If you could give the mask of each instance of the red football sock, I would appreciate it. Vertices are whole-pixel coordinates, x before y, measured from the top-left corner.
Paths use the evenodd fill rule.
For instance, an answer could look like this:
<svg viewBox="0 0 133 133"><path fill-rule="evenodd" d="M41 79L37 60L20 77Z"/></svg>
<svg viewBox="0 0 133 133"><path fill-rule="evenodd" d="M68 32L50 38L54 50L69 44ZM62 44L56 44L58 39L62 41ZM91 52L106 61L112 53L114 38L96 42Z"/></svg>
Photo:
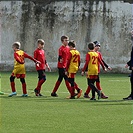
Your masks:
<svg viewBox="0 0 133 133"><path fill-rule="evenodd" d="M45 81L46 80L42 79L38 81L38 86L37 84L36 91L37 89L40 93L40 91L42 85Z"/></svg>
<svg viewBox="0 0 133 133"><path fill-rule="evenodd" d="M15 86L15 82L10 82L11 87L12 91L12 92L16 92Z"/></svg>
<svg viewBox="0 0 133 133"><path fill-rule="evenodd" d="M70 94L72 93L72 90L70 84L66 79L65 82L65 83Z"/></svg>
<svg viewBox="0 0 133 133"><path fill-rule="evenodd" d="M85 93L88 95L89 94L91 89L89 85Z"/></svg>
<svg viewBox="0 0 133 133"><path fill-rule="evenodd" d="M79 89L78 85L74 82L74 87L77 91Z"/></svg>
<svg viewBox="0 0 133 133"><path fill-rule="evenodd" d="M22 84L23 94L27 94L26 85L26 83L24 83Z"/></svg>
<svg viewBox="0 0 133 133"><path fill-rule="evenodd" d="M98 90L102 90L101 85L100 87L100 82L96 82L96 88L97 86Z"/></svg>
<svg viewBox="0 0 133 133"><path fill-rule="evenodd" d="M53 90L53 93L55 93L58 89L61 83L60 81L57 81Z"/></svg>

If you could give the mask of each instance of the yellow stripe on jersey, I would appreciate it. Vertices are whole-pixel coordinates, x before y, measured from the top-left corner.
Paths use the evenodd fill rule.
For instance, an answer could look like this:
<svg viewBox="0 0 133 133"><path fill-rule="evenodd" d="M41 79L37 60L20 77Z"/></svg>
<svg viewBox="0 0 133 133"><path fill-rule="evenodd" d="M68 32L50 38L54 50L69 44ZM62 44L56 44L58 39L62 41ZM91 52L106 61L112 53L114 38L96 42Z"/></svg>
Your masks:
<svg viewBox="0 0 133 133"><path fill-rule="evenodd" d="M72 56L68 70L68 73L76 73L78 70L79 64L78 59L80 55L79 51L75 50L70 50Z"/></svg>
<svg viewBox="0 0 133 133"><path fill-rule="evenodd" d="M90 54L90 59L88 65L88 75L98 75L98 53L94 52L88 52L89 56Z"/></svg>
<svg viewBox="0 0 133 133"><path fill-rule="evenodd" d="M15 77L16 75L17 74L25 74L26 72L25 73L25 68L24 64L21 64L14 59L14 69L12 73L14 73ZM18 57L22 60L24 60L24 51L20 50L16 51L16 53L20 56Z"/></svg>

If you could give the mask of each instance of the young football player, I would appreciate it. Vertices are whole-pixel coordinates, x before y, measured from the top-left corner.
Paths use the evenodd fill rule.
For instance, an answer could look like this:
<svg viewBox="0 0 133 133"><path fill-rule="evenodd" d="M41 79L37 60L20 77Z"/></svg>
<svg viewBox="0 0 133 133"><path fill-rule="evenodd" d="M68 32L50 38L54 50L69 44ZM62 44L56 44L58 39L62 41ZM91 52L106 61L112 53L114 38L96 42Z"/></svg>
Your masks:
<svg viewBox="0 0 133 133"><path fill-rule="evenodd" d="M51 70L46 60L45 51L43 50L44 46L45 43L43 39L38 39L37 42L37 48L34 52L34 58L39 61L41 61L39 62L41 63L36 65L36 69L38 73L38 78L39 78L37 86L34 91L36 96L42 96L41 92L40 94L42 84L46 81L46 77L45 72L46 66L48 69L48 71L52 71Z"/></svg>
<svg viewBox="0 0 133 133"><path fill-rule="evenodd" d="M85 71L87 71L87 76L88 86L92 89L94 93L92 93L92 97L91 100L95 100L95 92L97 92L98 96L98 100L101 96L101 91L96 88L94 84L98 78L98 71L99 61L102 66L105 71L105 69L104 64L102 62L98 54L98 52L97 54L94 50L95 44L93 42L88 44L89 51L86 55L86 61L84 67L83 67L81 75L83 76Z"/></svg>
<svg viewBox="0 0 133 133"><path fill-rule="evenodd" d="M100 58L104 65L108 70L112 70L112 68L106 64L104 60L103 59L102 54L99 52L100 48L100 43L97 41L93 42L95 45L94 51L97 52ZM96 86L101 92L101 98L106 99L109 97L105 95L102 90L100 83L100 78L98 73L98 80L97 78L96 82ZM90 98L88 94L89 94L91 89L89 85L85 93L84 94L84 98ZM98 72L99 74L100 72L100 62L98 65ZM94 92L93 91L93 93L94 93Z"/></svg>
<svg viewBox="0 0 133 133"><path fill-rule="evenodd" d="M57 93L56 93L64 77L65 83L69 92L71 93L71 89L70 84L69 84L67 75L65 75L66 66L67 64L68 55L70 50L68 46L69 38L68 36L62 36L61 38L62 46L59 48L58 53L58 63L57 68L58 66L58 72L59 76L57 81L51 94L51 96L56 97L58 96ZM78 88L77 84L75 82L75 88L78 92L78 96L81 96L82 90Z"/></svg>
<svg viewBox="0 0 133 133"><path fill-rule="evenodd" d="M75 82L75 76L77 71L78 71L80 64L80 54L78 50L76 50L75 45L76 47L76 43L74 41L70 41L68 44L69 48L70 46L70 51L68 55L68 59L67 63L66 70L65 74L68 76L68 80L71 85L71 96L68 98L73 99L75 99L75 89L74 87L76 83ZM78 93L77 98L78 98L82 95L80 95Z"/></svg>
<svg viewBox="0 0 133 133"><path fill-rule="evenodd" d="M23 59L28 58L32 60L37 64L41 62L39 62L35 59L30 56L24 52L25 51L20 50L21 45L20 42L14 42L12 46L12 47L14 51L14 68L10 77L10 83L12 91L12 93L8 96L11 97L15 95L17 95L16 89L15 86L15 81L14 83L15 78L19 78L22 84L22 88L23 92L22 97L26 97L28 96L26 88L25 75L26 74L25 69L25 60Z"/></svg>

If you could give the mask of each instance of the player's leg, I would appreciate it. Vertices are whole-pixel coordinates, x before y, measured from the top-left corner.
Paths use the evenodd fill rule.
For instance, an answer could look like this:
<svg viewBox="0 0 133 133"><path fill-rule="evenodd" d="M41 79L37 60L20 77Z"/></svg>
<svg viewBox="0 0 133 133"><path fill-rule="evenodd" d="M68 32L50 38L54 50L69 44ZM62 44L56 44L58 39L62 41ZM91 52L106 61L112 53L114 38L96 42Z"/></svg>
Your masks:
<svg viewBox="0 0 133 133"><path fill-rule="evenodd" d="M131 97L133 100L133 71L132 69L131 79L130 83L131 81Z"/></svg>
<svg viewBox="0 0 133 133"><path fill-rule="evenodd" d="M89 94L91 90L90 86L88 84L88 86L85 93L84 94L84 98L90 98ZM87 82L89 82L89 78L87 78Z"/></svg>
<svg viewBox="0 0 133 133"><path fill-rule="evenodd" d="M53 90L51 94L51 96L55 97L59 97L58 96L56 93L56 92L58 89L63 79L63 72L64 72L62 68L58 68L58 72L59 76L57 81L56 82Z"/></svg>
<svg viewBox="0 0 133 133"><path fill-rule="evenodd" d="M75 99L75 95L74 82L74 78L68 78L68 80L71 85L71 94L70 92L71 96L70 95L69 99Z"/></svg>
<svg viewBox="0 0 133 133"><path fill-rule="evenodd" d="M89 79L88 82L88 84L93 91L94 92L97 92L98 96L98 100L101 96L101 92L95 87L94 82L95 84L95 79ZM93 93L92 98L95 97L94 93Z"/></svg>
<svg viewBox="0 0 133 133"><path fill-rule="evenodd" d="M65 81L66 86L70 94L71 94L71 88L69 80L68 82L68 77L69 76L65 75L65 71L64 69L63 77ZM71 73L70 74L70 78L74 78L75 74Z"/></svg>
<svg viewBox="0 0 133 133"><path fill-rule="evenodd" d="M89 79L88 77L87 81L88 79L88 89L89 87L92 91L92 98L89 100L97 100L95 99L95 95L96 87L94 86L95 80L93 79Z"/></svg>
<svg viewBox="0 0 133 133"><path fill-rule="evenodd" d="M35 91L35 95L38 96L42 96L41 92L40 94L42 84L46 81L46 77L45 72L44 70L40 70L36 71L38 72L38 78L39 78L37 86L35 90L33 91Z"/></svg>
<svg viewBox="0 0 133 133"><path fill-rule="evenodd" d="M100 78L98 74L98 78L96 80L96 86L98 89L98 90L102 91L101 96L101 98L106 99L109 97L105 95L102 90L100 83Z"/></svg>
<svg viewBox="0 0 133 133"><path fill-rule="evenodd" d="M14 79L15 81L15 76L11 75L10 78L10 84L12 91L12 93L8 96L11 97L12 97L12 96L17 94L16 91L15 84Z"/></svg>
<svg viewBox="0 0 133 133"><path fill-rule="evenodd" d="M82 93L82 89L79 88L76 82L74 82L74 87L77 91L78 93L77 94L77 98L79 98L80 97Z"/></svg>
<svg viewBox="0 0 133 133"><path fill-rule="evenodd" d="M28 96L26 88L26 83L24 78L20 78L20 82L22 83L22 88L23 92L22 97L27 97Z"/></svg>
<svg viewBox="0 0 133 133"><path fill-rule="evenodd" d="M131 87L131 92L129 96L125 98L122 99L125 100L133 100L133 71L132 71L130 79Z"/></svg>

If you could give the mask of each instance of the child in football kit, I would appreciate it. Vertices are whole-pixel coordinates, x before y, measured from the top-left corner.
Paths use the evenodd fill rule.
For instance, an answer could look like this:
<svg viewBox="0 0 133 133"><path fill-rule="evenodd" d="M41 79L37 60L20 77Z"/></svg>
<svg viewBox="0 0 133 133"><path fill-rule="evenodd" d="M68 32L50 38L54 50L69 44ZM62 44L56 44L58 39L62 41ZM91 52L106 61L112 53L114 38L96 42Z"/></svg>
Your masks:
<svg viewBox="0 0 133 133"><path fill-rule="evenodd" d="M98 52L97 54L94 50L94 43L90 43L89 42L88 47L90 51L86 54L86 61L84 67L83 67L81 75L83 76L85 71L87 71L87 76L88 86L95 92L97 92L98 96L98 100L101 96L101 91L96 88L94 84L98 78L98 62L99 64L99 61L105 71L105 68L100 58L99 57ZM95 95L96 94L92 93L92 97L91 100L95 100Z"/></svg>
<svg viewBox="0 0 133 133"><path fill-rule="evenodd" d="M30 56L24 52L25 51L20 50L20 46L21 46L20 42L14 42L12 46L12 47L14 51L14 68L12 73L10 77L10 83L12 91L12 92L9 96L9 97L13 97L11 96L17 95L15 85L15 81L14 83L15 78L19 78L22 84L22 86L23 92L22 97L26 97L28 96L26 88L25 75L26 74L25 69L25 64L24 66L25 60L23 59L28 58L32 60L37 64L40 63L40 62Z"/></svg>
<svg viewBox="0 0 133 133"><path fill-rule="evenodd" d="M36 96L42 96L41 92L40 94L42 84L46 81L46 77L45 72L46 66L48 69L48 71L52 71L51 70L46 60L45 51L43 50L44 46L45 43L43 39L38 39L37 42L38 47L37 48L34 52L34 58L39 61L40 61L40 64L36 64L36 69L38 73L38 78L39 78L37 86L34 90Z"/></svg>
<svg viewBox="0 0 133 133"><path fill-rule="evenodd" d="M109 70L112 70L112 68L106 64L104 60L103 60L102 54L99 52L99 49L100 49L100 43L97 41L92 42L95 44L95 47L94 50L96 52L98 53L101 60L106 68ZM100 84L100 77L99 77L99 74L98 74L98 79L96 80L96 86L99 90L102 91L101 93L101 98L106 99L109 97L107 96L103 92ZM85 93L84 93L84 98L90 98L88 94L89 94L91 89L89 85ZM100 73L100 63L98 64L98 73ZM93 91L93 90L92 91ZM94 92L93 93L94 93Z"/></svg>
<svg viewBox="0 0 133 133"><path fill-rule="evenodd" d="M65 71L67 63L68 55L68 54L70 50L69 46L68 48L69 37L67 36L62 36L61 38L62 46L59 48L58 53L58 64L57 64L59 76L57 81L56 82L53 90L51 94L51 96L56 97L58 97L57 93L56 93L63 79L64 78L66 86L69 92L71 93L71 89L70 84L69 84L67 75L65 75ZM77 95L79 95L76 97L80 97L82 92L82 90L78 88L77 84L75 82L74 86L78 93Z"/></svg>
<svg viewBox="0 0 133 133"><path fill-rule="evenodd" d="M75 99L75 87L74 89L75 84L76 84L74 80L75 80L75 78L76 72L77 72L80 65L80 54L78 50L76 50L75 45L76 47L76 43L74 41L70 41L68 44L69 48L70 46L70 51L68 55L68 59L67 63L66 70L65 74L68 76L68 80L71 85L71 96L67 98L71 99ZM77 97L78 98L81 96L78 94Z"/></svg>

